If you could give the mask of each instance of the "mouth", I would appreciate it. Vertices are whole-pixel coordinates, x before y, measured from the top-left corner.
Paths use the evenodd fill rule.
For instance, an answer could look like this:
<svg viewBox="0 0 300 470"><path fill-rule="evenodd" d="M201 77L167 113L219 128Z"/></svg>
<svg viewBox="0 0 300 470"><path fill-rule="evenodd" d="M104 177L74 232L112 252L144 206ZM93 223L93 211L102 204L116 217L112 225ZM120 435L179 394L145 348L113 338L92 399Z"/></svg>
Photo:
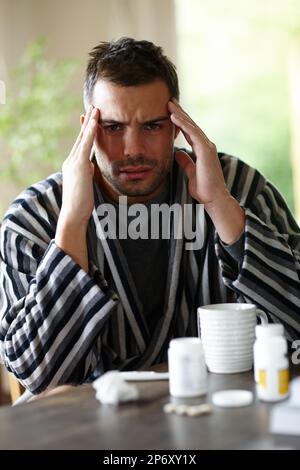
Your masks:
<svg viewBox="0 0 300 470"><path fill-rule="evenodd" d="M146 178L151 173L152 169L151 167L141 166L128 166L120 170L119 169L121 178L127 180L140 180Z"/></svg>

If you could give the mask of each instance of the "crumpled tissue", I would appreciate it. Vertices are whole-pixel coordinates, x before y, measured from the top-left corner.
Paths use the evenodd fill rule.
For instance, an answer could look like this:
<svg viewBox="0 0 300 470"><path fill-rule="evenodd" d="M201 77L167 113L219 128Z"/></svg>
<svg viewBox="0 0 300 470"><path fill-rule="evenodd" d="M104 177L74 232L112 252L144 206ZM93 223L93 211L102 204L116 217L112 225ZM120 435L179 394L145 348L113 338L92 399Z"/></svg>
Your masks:
<svg viewBox="0 0 300 470"><path fill-rule="evenodd" d="M97 379L92 384L96 391L96 397L101 403L106 404L117 404L122 402L135 401L138 397L138 390L136 386L132 384L127 383L124 379L119 371L109 371Z"/></svg>

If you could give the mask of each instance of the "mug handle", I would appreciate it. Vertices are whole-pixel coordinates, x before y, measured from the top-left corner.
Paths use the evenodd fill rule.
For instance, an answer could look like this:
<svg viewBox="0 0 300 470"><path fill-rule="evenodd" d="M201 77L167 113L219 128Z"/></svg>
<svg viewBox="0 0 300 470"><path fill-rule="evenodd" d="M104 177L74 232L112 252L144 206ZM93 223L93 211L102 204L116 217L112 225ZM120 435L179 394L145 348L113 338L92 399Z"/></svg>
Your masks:
<svg viewBox="0 0 300 470"><path fill-rule="evenodd" d="M260 320L262 325L264 325L268 324L268 318L265 312L260 309L256 309L256 315Z"/></svg>

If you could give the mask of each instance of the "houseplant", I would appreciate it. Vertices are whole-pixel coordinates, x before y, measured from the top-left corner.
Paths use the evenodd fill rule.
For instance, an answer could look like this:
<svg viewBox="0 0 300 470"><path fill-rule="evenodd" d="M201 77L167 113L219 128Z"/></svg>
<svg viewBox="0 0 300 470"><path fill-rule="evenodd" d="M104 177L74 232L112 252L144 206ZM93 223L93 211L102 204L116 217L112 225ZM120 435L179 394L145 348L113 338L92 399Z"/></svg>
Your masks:
<svg viewBox="0 0 300 470"><path fill-rule="evenodd" d="M1 164L1 178L23 187L40 179L47 173L58 170L65 156L62 151L62 143L75 132L71 122L71 114L79 110L79 98L71 94L68 88L70 82L77 68L77 63L73 60L50 60L46 58L46 40L40 38L29 45L17 67L11 71L6 96L6 104L0 107L0 138L3 142L8 154L7 162Z"/></svg>

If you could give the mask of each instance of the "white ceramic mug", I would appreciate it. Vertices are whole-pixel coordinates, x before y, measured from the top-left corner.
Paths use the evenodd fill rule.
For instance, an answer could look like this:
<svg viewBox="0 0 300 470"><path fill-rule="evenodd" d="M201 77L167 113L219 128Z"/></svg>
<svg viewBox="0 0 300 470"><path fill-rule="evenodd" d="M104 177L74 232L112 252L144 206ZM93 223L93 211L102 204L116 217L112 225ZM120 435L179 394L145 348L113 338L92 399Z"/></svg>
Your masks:
<svg viewBox="0 0 300 470"><path fill-rule="evenodd" d="M203 346L206 364L210 372L219 373L235 373L247 371L251 369L253 364L253 346L255 339L255 328L258 316L263 324L268 323L267 315L253 304L243 303L225 303L202 306L198 308L198 326Z"/></svg>

